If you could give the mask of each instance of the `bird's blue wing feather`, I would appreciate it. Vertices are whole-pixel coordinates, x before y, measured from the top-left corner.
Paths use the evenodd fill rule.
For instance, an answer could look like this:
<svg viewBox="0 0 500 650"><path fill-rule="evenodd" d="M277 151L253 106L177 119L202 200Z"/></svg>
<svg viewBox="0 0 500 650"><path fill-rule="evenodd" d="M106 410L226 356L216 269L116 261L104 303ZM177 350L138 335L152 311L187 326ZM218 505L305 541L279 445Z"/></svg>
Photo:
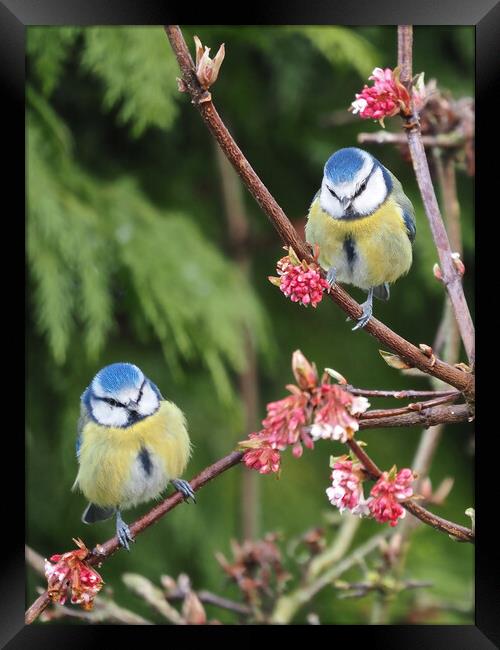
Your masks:
<svg viewBox="0 0 500 650"><path fill-rule="evenodd" d="M403 217L409 238L412 243L414 242L416 234L416 226L414 218L412 214L405 209L403 211Z"/></svg>
<svg viewBox="0 0 500 650"><path fill-rule="evenodd" d="M416 225L413 205L404 192L400 181L388 169L386 171L392 182L392 191L397 204L400 206L407 233L410 241L412 244L414 242L416 234Z"/></svg>

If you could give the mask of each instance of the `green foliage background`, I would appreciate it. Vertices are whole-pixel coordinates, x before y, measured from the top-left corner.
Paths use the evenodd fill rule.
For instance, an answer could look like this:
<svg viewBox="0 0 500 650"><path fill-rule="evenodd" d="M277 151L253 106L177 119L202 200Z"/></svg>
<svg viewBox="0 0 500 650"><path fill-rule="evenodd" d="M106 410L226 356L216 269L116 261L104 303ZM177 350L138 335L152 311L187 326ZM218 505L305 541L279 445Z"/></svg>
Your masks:
<svg viewBox="0 0 500 650"><path fill-rule="evenodd" d="M195 449L187 477L229 452L246 434L236 374L246 366L242 326L247 325L259 353L260 415L264 416L266 403L281 397L290 378L291 352L299 348L320 367L335 367L354 385L375 388L428 388L424 379L404 377L381 361L376 340L364 333L352 333L341 310L327 300L316 311L291 304L267 280L283 250L272 228L246 191L244 198L252 234L250 282L241 273L231 257L213 140L186 96L177 92L177 66L162 27L113 27L70 28L30 27L28 33L27 131L28 135L28 237L27 542L44 556L71 548L73 536L82 536L89 546L108 538L114 530L110 522L87 528L80 521L85 499L71 490L77 467L74 447L80 395L100 366L123 359L137 364L186 412ZM331 116L345 111L374 66L395 66L396 32L392 27L205 27L184 29L189 44L195 32L214 52L221 41L226 43L226 59L214 91L216 105L254 167L291 219L301 222L320 183L324 161L337 148L355 144L358 132L377 130L376 123L347 119L332 126ZM119 576L125 571L139 572L156 581L161 573L189 573L195 586L234 596L213 556L218 549L228 554L230 537L240 537L242 469L236 467L201 492L196 506L179 507L139 540L131 554L119 553L103 567L104 580L112 587L118 602L154 620L154 615L124 587ZM366 147L400 178L417 211L417 233L414 267L393 289L390 303L376 305L377 315L411 341L431 343L442 312L442 288L431 275L436 256L410 164L395 149ZM285 453L281 478L261 477L260 531L280 530L286 539L322 522L330 508L325 496L329 455L342 453L341 445L322 442L298 461ZM415 579L433 580L432 596L469 610L469 614L441 613L428 623L472 623L473 548L424 527L416 532L405 571ZM474 33L467 27L417 27L413 67L458 96L473 94ZM470 425L447 429L430 473L435 486L446 476L456 477L453 492L438 514L467 524L464 511L473 501ZM376 461L383 467L410 465L420 430L377 430L363 435ZM327 589L294 620L303 623L308 611L316 611L324 623L366 623L372 600L340 601ZM468 279L473 277L473 181L459 170L458 181ZM412 601L406 595L393 608L392 622L402 621ZM363 522L356 542L378 530L377 523ZM33 600L38 580L29 575L27 598ZM146 508L127 513L129 522ZM467 281L467 296L472 303L472 285Z"/></svg>

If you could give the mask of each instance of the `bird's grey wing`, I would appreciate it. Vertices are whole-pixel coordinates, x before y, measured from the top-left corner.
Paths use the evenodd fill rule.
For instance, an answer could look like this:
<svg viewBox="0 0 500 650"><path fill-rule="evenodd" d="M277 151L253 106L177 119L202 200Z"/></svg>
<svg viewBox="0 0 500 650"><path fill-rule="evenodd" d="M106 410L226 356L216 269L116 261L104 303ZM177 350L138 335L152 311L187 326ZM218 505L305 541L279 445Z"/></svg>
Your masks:
<svg viewBox="0 0 500 650"><path fill-rule="evenodd" d="M413 206L411 202L404 192L400 181L388 169L393 185L393 193L396 200L401 207L403 212L403 217L409 239L413 244L416 234L416 224L414 210Z"/></svg>
<svg viewBox="0 0 500 650"><path fill-rule="evenodd" d="M90 419L86 408L83 403L81 406L80 415L77 426L76 452L76 456L79 461L80 450L82 439L82 432L85 426Z"/></svg>

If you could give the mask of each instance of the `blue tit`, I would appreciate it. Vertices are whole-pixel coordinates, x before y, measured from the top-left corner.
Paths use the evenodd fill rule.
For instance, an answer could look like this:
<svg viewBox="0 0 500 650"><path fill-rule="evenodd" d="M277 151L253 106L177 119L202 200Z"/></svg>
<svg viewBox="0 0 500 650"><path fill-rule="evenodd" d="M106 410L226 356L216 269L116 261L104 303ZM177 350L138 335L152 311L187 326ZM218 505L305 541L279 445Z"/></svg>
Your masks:
<svg viewBox="0 0 500 650"><path fill-rule="evenodd" d="M79 469L73 489L79 488L90 502L81 517L83 522L89 524L116 516L116 534L121 545L128 550L132 535L120 511L159 497L170 481L186 500L190 498L194 501L194 493L188 482L179 478L185 469L191 452L191 445L183 413L176 405L164 399L156 385L146 377L138 367L129 363L115 363L101 369L81 396L81 411L78 427L76 451Z"/></svg>
<svg viewBox="0 0 500 650"><path fill-rule="evenodd" d="M383 300L389 300L389 284L408 272L412 263L412 246L416 233L414 210L412 204L403 191L401 184L396 177L369 153L358 148L350 147L341 149L333 154L325 164L321 188L316 194L310 207L306 229L306 239L310 244L319 246L319 263L327 272L327 279L331 287L335 281L353 285L367 291L368 297L362 305L363 313L353 330L364 327L371 317L373 296Z"/></svg>

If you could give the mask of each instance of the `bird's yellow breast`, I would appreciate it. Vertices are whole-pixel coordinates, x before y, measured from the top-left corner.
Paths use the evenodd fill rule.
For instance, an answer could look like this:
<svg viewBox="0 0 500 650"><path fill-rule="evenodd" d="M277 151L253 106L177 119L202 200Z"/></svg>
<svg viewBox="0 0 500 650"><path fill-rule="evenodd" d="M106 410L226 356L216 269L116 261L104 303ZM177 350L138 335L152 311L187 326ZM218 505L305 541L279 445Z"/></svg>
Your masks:
<svg viewBox="0 0 500 650"><path fill-rule="evenodd" d="M102 426L93 421L89 421L82 430L79 458L79 472L75 482L90 501L101 506L115 506L125 503L131 505L141 502L146 494L150 498L163 490L170 479L181 477L190 456L190 442L183 413L172 402L162 401L156 413L127 428L116 428ZM141 468L138 456L142 449L147 450L152 466L150 473L139 474Z"/></svg>
<svg viewBox="0 0 500 650"><path fill-rule="evenodd" d="M318 196L311 206L306 227L306 238L308 242L319 246L319 264L327 271L331 266L338 268L337 280L366 289L388 282L393 282L402 275L408 272L412 262L412 248L406 229L401 209L391 196L371 215L355 219L335 219L323 210ZM349 240L353 254L349 258L345 240Z"/></svg>

